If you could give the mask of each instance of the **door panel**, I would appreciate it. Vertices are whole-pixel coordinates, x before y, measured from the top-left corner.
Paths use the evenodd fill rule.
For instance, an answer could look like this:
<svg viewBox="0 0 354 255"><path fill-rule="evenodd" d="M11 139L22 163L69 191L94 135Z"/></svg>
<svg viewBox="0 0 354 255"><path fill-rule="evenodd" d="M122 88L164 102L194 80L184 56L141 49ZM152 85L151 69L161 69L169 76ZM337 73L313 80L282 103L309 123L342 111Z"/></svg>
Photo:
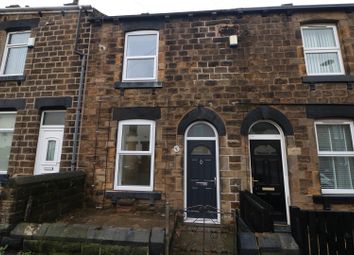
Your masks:
<svg viewBox="0 0 354 255"><path fill-rule="evenodd" d="M206 218L217 219L217 210L216 169L215 141L187 141L187 206L188 210L187 215L188 218ZM200 212L199 210L201 206L206 206L207 211Z"/></svg>
<svg viewBox="0 0 354 255"><path fill-rule="evenodd" d="M280 140L250 140L251 160L253 183L253 193L255 194L265 201L273 206L274 212L273 218L277 221L286 221L286 210L284 186L283 175L282 158Z"/></svg>
<svg viewBox="0 0 354 255"><path fill-rule="evenodd" d="M37 151L35 167L35 174L39 174L54 173L59 172L60 166L61 155L62 147L63 135L64 131L62 127L62 129L48 129L42 128L40 131L37 147Z"/></svg>

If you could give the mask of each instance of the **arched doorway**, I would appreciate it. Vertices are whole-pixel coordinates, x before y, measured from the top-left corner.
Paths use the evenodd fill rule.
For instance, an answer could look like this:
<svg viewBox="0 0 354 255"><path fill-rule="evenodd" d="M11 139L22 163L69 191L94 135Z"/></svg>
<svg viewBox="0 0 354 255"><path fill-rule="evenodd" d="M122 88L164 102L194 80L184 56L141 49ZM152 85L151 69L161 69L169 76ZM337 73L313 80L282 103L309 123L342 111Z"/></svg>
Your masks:
<svg viewBox="0 0 354 255"><path fill-rule="evenodd" d="M185 193L184 202L184 206L187 210L184 220L193 222L206 219L216 223L220 221L220 216L218 212L220 208L219 189L219 177L218 146L218 134L215 128L207 122L198 121L198 122L193 123L186 129L185 136L184 174L185 178L184 187Z"/></svg>
<svg viewBox="0 0 354 255"><path fill-rule="evenodd" d="M255 122L250 128L248 136L249 140L251 171L251 189L254 194L273 206L273 218L275 222L285 222L290 225L289 212L290 198L289 193L288 174L284 136L281 128L275 123L265 120Z"/></svg>

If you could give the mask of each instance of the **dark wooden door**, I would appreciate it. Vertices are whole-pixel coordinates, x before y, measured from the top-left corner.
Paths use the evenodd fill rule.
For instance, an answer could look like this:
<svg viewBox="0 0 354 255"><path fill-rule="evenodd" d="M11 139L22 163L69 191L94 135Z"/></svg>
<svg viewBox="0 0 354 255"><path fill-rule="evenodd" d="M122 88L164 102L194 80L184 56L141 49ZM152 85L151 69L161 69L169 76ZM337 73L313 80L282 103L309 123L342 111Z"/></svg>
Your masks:
<svg viewBox="0 0 354 255"><path fill-rule="evenodd" d="M282 160L282 156L280 140L250 140L251 156L251 161L253 181L253 193L268 203L272 205L274 210L273 215L273 219L276 221L286 222L286 210L284 186Z"/></svg>
<svg viewBox="0 0 354 255"><path fill-rule="evenodd" d="M187 218L202 218L217 219L217 212L216 167L215 141L187 141Z"/></svg>

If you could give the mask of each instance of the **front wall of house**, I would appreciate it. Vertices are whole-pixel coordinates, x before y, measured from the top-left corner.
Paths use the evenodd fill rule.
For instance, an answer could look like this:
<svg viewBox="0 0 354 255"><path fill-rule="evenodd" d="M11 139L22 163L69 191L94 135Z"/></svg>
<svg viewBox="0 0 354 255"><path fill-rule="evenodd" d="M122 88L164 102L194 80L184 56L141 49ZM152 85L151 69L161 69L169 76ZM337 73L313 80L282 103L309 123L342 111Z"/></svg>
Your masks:
<svg viewBox="0 0 354 255"><path fill-rule="evenodd" d="M300 27L303 22L314 20L336 20L344 65L347 75L354 69L354 50L353 46L354 32L354 17L352 13L335 12L287 14L243 14L231 16L216 15L174 18L165 18L159 21L158 81L163 82L162 88L150 89L114 89L114 83L122 80L122 61L124 57L124 27L129 21L109 22L101 24L93 24L93 36L89 63L80 155L80 167L86 170L89 176L88 180L93 184L92 195L99 201L103 190L113 190L114 182L118 120L113 118L113 108L140 107L157 107L161 109L161 117L156 122L156 130L154 178L154 190L162 193L163 200L168 200L175 208L182 208L184 197L184 135L178 133L178 126L185 115L199 106L212 110L221 118L226 128L226 135L219 135L219 157L221 209L226 211L238 207L240 190L250 189L250 162L248 137L241 134L241 126L246 115L260 106L269 106L281 112L290 121L294 132L285 137L291 204L307 208L322 208L312 202L312 196L321 194L314 123L314 119L306 117L306 104L351 104L354 100L353 91L347 87L347 83L316 84L315 89L311 91L309 84L303 83L301 77L306 75ZM239 42L236 48L229 48L228 37L221 32L226 27L236 27L239 31ZM182 149L177 153L173 149L176 144ZM338 204L337 208L345 207Z"/></svg>
<svg viewBox="0 0 354 255"><path fill-rule="evenodd" d="M78 11L48 12L29 14L19 9L20 14L9 14L1 15L0 26L0 58L3 58L7 35L6 24L12 21L17 21L21 23L19 28L15 28L14 31L20 31L25 30L21 26L27 26L26 20L38 19L38 25L30 29L31 37L35 38L34 48L28 48L23 75L25 80L19 82L15 79L10 81L0 80L0 113L6 111L16 111L16 118L7 173L11 176L20 175L32 175L34 171L37 144L40 127L41 112L48 108L55 110L66 108L65 112L64 131L60 167L60 171L69 171L72 152L74 125L80 74L80 57L74 53L74 46L78 16ZM79 49L80 51L87 52L89 42L90 26L87 21L87 16L83 15L81 23ZM9 110L4 100L18 100L22 100L24 105L16 109L12 104ZM41 107L36 106L36 101L42 98L49 98L47 102L42 102ZM51 103L51 99L59 99L56 103ZM63 100L64 96L68 101Z"/></svg>

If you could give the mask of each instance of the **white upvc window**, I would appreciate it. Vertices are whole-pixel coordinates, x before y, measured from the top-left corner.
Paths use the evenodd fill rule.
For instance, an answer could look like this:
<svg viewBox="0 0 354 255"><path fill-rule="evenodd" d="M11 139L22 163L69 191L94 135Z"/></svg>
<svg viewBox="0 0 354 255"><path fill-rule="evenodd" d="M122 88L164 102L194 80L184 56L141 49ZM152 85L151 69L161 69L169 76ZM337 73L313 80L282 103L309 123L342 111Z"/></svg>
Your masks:
<svg viewBox="0 0 354 255"><path fill-rule="evenodd" d="M12 32L8 33L5 48L3 54L2 62L0 70L0 75L2 76L19 75L23 75L25 65L28 47L28 40L30 36L30 31L22 31L18 32Z"/></svg>
<svg viewBox="0 0 354 255"><path fill-rule="evenodd" d="M120 121L118 127L118 139L117 146L116 163L115 190L153 191L154 161L155 137L155 122L150 120L126 120L124 121Z"/></svg>
<svg viewBox="0 0 354 255"><path fill-rule="evenodd" d="M305 61L306 69L308 75L341 75L345 73L342 58L338 36L337 29L335 25L323 25L314 25L302 26L301 28L303 44Z"/></svg>
<svg viewBox="0 0 354 255"><path fill-rule="evenodd" d="M350 194L354 193L354 164L353 131L353 121L337 120L324 120L322 121L316 121L315 126L317 142L317 146L319 161L319 167L321 187L323 194Z"/></svg>
<svg viewBox="0 0 354 255"><path fill-rule="evenodd" d="M12 143L14 128L16 120L16 112L0 112L0 174L6 174L8 169L8 166L10 155Z"/></svg>
<svg viewBox="0 0 354 255"><path fill-rule="evenodd" d="M123 81L153 81L157 80L158 53L158 49L159 35L158 31L136 31L132 32L126 33L125 40L124 65L123 63Z"/></svg>

